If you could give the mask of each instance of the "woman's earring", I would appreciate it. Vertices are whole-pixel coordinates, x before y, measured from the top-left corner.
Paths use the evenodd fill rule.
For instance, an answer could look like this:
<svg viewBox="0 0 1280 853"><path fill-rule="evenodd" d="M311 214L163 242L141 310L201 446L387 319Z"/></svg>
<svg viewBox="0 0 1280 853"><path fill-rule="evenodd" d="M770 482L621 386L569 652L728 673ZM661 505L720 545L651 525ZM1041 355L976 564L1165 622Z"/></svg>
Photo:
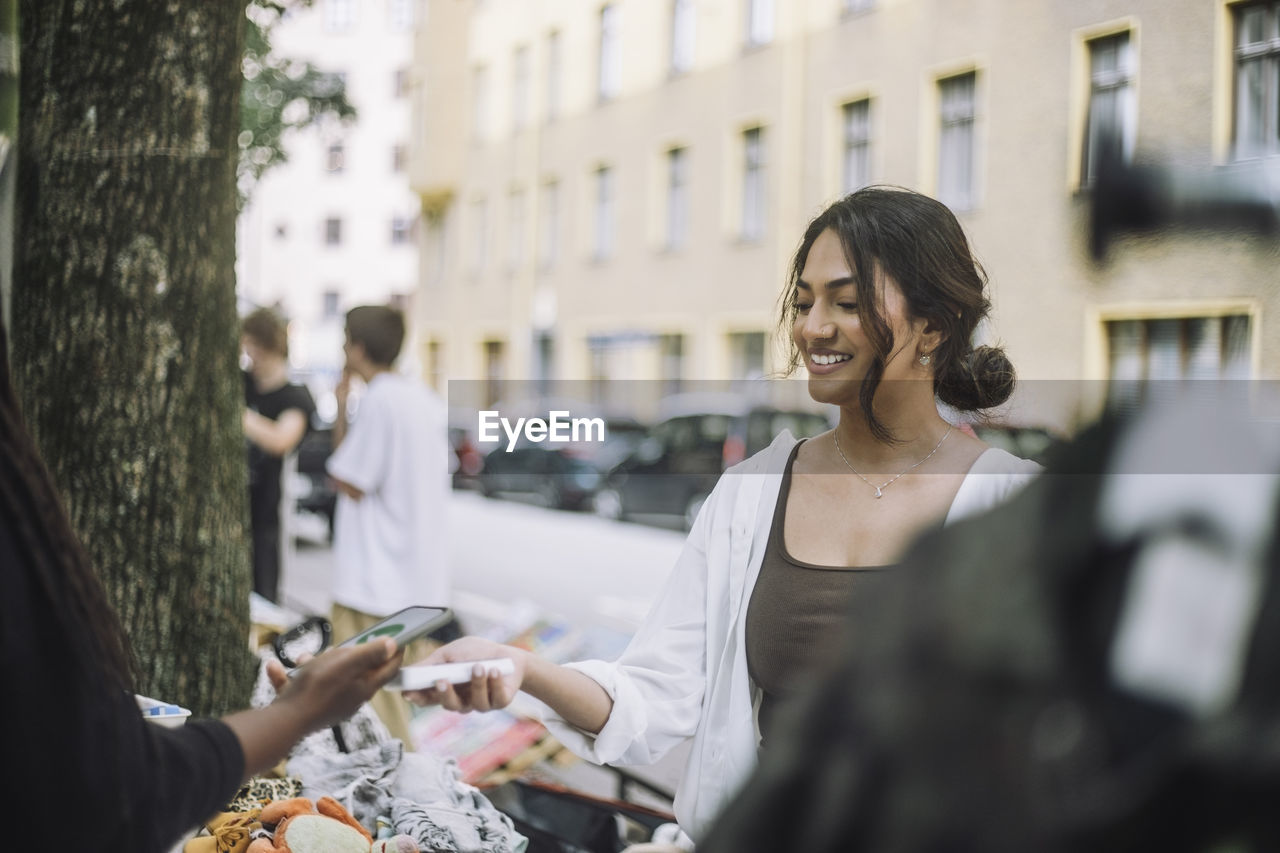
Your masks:
<svg viewBox="0 0 1280 853"><path fill-rule="evenodd" d="M931 355L927 354L923 354L919 356L918 362L923 366L926 366L930 364L931 360Z"/></svg>

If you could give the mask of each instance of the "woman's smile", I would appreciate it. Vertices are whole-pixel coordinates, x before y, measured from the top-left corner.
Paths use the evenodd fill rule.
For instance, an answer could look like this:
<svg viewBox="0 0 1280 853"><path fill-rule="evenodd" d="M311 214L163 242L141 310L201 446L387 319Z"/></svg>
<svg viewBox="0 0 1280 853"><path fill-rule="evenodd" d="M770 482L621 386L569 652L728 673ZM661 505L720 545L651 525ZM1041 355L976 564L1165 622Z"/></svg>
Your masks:
<svg viewBox="0 0 1280 853"><path fill-rule="evenodd" d="M853 360L853 355L834 351L817 349L809 351L806 366L810 373L822 375L827 374L839 369L843 365Z"/></svg>

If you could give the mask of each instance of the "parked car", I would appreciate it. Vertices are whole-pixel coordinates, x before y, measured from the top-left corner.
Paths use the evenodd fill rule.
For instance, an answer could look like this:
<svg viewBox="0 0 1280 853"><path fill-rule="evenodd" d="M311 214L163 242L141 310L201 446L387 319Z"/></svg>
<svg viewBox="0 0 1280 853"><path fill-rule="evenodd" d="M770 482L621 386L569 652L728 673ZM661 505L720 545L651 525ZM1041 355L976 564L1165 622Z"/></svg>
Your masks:
<svg viewBox="0 0 1280 853"><path fill-rule="evenodd" d="M337 494L324 466L332 452L332 424L317 424L313 422L313 428L307 432L296 451L296 472L292 488L295 498L295 511L301 513L310 513L321 517L326 521L330 540L332 536Z"/></svg>
<svg viewBox="0 0 1280 853"><path fill-rule="evenodd" d="M450 405L448 412L448 424L447 429L450 448L449 467L452 489L479 489L479 475L483 467L484 452L476 442L476 435L478 412L474 409Z"/></svg>
<svg viewBox="0 0 1280 853"><path fill-rule="evenodd" d="M605 417L605 437L603 441L581 441L570 444L533 443L521 437L512 451L501 445L485 455L478 479L480 489L485 496L529 498L544 506L562 509L586 508L603 481L605 473L634 449L647 433L644 426L631 418Z"/></svg>
<svg viewBox="0 0 1280 853"><path fill-rule="evenodd" d="M961 429L972 434L990 446L1005 450L1016 456L1038 462L1042 464L1049 449L1060 439L1044 427L1012 426L1001 424L961 424Z"/></svg>
<svg viewBox="0 0 1280 853"><path fill-rule="evenodd" d="M811 437L832 427L827 414L732 401L716 410L676 414L657 424L633 452L610 470L591 502L596 513L607 518L651 518L690 527L707 496L724 470L767 446L784 429L799 437Z"/></svg>

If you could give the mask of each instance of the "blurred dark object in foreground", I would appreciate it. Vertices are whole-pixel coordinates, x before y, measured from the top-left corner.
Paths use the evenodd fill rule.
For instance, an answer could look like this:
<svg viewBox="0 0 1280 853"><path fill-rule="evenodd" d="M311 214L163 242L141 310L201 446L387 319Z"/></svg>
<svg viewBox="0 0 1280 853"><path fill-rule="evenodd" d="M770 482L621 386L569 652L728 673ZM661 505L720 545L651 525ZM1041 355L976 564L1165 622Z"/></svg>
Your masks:
<svg viewBox="0 0 1280 853"><path fill-rule="evenodd" d="M855 602L842 664L787 713L782 730L764 751L757 772L699 849L700 853L757 850L803 853L967 851L1161 851L1165 853L1280 851L1280 515L1276 441L1258 422L1207 411L1197 418L1172 405L1146 408L1133 422L1104 421L1059 450L1048 471L1005 507L922 538L878 596ZM1152 461L1174 449L1203 456L1195 474L1165 473Z"/></svg>
<svg viewBox="0 0 1280 853"><path fill-rule="evenodd" d="M1147 232L1169 228L1252 232L1264 234L1280 234L1280 159L1270 158L1242 162L1211 169L1126 165L1116 154L1102 157L1092 191L1090 250L1095 261L1104 261L1110 242L1118 235L1131 232Z"/></svg>

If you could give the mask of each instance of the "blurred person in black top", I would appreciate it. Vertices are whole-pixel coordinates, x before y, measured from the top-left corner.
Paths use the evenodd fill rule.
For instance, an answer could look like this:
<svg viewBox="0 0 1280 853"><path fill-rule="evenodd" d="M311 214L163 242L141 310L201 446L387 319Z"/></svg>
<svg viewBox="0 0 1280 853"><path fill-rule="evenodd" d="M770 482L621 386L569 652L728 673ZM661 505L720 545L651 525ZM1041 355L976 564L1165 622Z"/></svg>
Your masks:
<svg viewBox="0 0 1280 853"><path fill-rule="evenodd" d="M0 705L0 794L7 808L28 826L71 835L70 846L88 846L100 853L150 853L167 849L182 833L226 805L244 780L275 765L302 736L347 718L398 670L401 656L389 640L325 652L288 679L278 662L268 666L279 697L266 708L233 713L219 720L196 720L172 730L144 721L133 697L136 672L126 637L22 419L9 376L5 331L0 325L0 590L0 678L6 697Z"/></svg>
<svg viewBox="0 0 1280 853"><path fill-rule="evenodd" d="M273 310L257 309L244 318L242 325L242 346L251 363L250 369L244 373L246 403L243 424L248 446L251 521L253 546L254 591L273 602L278 601L280 580L280 516L282 459L298 447L308 429L315 405L307 387L289 382L287 326Z"/></svg>

